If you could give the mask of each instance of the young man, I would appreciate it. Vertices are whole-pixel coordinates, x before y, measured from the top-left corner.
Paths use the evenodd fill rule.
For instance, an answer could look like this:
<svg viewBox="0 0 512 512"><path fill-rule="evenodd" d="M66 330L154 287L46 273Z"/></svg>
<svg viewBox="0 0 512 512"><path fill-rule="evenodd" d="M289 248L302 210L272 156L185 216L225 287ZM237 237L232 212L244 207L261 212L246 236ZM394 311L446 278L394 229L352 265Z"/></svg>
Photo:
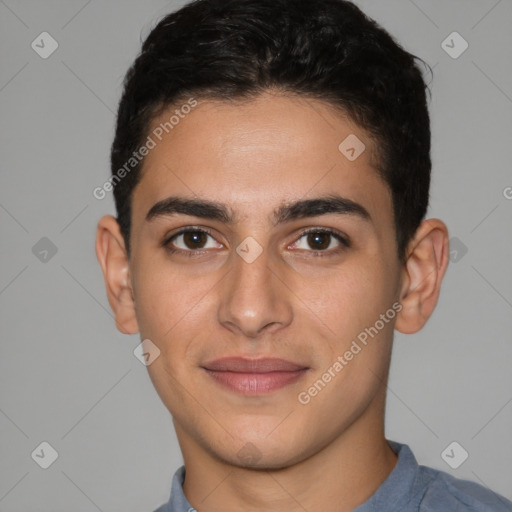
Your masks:
<svg viewBox="0 0 512 512"><path fill-rule="evenodd" d="M512 503L484 487L417 464L409 446L385 439L384 420L386 389L394 330L411 334L421 329L434 310L448 262L448 232L440 219L426 219L430 178L430 131L424 80L415 59L349 1L335 0L198 0L167 16L153 29L126 78L112 151L112 176L109 186L114 191L118 217L106 216L99 221L96 249L119 331L129 334L140 333L151 380L172 416L185 464L174 475L170 500L158 512L311 511L335 512L462 511L512 511Z"/></svg>

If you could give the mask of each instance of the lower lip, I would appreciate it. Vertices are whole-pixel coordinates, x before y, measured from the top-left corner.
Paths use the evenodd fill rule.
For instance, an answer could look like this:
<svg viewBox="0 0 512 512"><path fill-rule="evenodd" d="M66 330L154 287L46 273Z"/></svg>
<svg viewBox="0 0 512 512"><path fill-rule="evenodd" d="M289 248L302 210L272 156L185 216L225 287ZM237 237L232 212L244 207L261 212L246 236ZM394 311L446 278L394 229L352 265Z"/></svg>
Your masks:
<svg viewBox="0 0 512 512"><path fill-rule="evenodd" d="M304 376L307 370L305 369L294 371L280 371L264 373L243 373L224 371L216 371L205 369L211 377L222 385L236 392L247 395L259 395L272 392L294 383Z"/></svg>

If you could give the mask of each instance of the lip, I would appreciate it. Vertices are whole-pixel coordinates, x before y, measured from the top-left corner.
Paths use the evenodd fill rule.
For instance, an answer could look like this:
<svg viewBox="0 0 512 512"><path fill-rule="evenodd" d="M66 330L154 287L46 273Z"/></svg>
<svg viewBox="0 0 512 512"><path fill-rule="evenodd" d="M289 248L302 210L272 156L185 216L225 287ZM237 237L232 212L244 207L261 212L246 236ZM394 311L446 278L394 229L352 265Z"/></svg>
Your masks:
<svg viewBox="0 0 512 512"><path fill-rule="evenodd" d="M250 359L237 357L228 357L206 363L202 367L210 377L223 386L235 392L247 395L259 395L272 392L292 384L304 376L309 367L281 359L273 358Z"/></svg>
<svg viewBox="0 0 512 512"><path fill-rule="evenodd" d="M277 358L264 358L254 359L239 357L226 357L203 364L203 367L208 370L217 371L225 371L243 373L257 373L280 372L289 372L306 369L305 365L296 364L286 360Z"/></svg>

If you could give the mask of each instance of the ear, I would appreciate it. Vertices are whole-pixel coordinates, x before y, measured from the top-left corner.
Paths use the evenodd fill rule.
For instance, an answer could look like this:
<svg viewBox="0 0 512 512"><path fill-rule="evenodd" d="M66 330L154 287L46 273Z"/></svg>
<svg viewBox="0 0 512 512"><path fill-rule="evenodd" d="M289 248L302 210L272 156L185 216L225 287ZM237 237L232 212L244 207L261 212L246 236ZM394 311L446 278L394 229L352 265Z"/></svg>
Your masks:
<svg viewBox="0 0 512 512"><path fill-rule="evenodd" d="M403 309L399 312L394 328L403 333L410 334L419 331L424 325L432 313L437 303L443 278L447 268L449 259L449 237L446 225L440 219L429 219L422 222L408 248L408 256L403 271L400 299Z"/></svg>
<svg viewBox="0 0 512 512"><path fill-rule="evenodd" d="M98 223L96 241L96 254L102 270L104 278L108 300L114 313L117 330L125 334L136 334L139 330L136 316L134 296L130 279L129 262L126 252L124 241L118 222L113 216L103 216Z"/></svg>

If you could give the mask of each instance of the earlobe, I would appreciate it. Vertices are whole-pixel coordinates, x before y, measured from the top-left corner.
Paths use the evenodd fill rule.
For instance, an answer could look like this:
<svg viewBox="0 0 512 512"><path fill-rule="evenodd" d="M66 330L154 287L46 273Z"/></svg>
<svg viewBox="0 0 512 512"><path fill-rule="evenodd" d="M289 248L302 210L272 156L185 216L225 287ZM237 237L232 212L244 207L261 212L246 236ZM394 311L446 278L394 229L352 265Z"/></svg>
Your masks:
<svg viewBox="0 0 512 512"><path fill-rule="evenodd" d="M448 231L446 225L438 219L429 219L422 222L409 246L409 253L404 268L403 284L400 297L402 308L395 324L395 329L402 333L409 334L419 331L424 325L433 312L438 300L442 281L448 265L449 257L449 244Z"/></svg>
<svg viewBox="0 0 512 512"><path fill-rule="evenodd" d="M117 220L112 216L103 216L98 223L96 241L96 254L102 270L104 278L108 300L114 314L116 325L119 331L125 334L135 334L139 331L136 317L135 302L130 277L129 263L126 252L123 238Z"/></svg>

